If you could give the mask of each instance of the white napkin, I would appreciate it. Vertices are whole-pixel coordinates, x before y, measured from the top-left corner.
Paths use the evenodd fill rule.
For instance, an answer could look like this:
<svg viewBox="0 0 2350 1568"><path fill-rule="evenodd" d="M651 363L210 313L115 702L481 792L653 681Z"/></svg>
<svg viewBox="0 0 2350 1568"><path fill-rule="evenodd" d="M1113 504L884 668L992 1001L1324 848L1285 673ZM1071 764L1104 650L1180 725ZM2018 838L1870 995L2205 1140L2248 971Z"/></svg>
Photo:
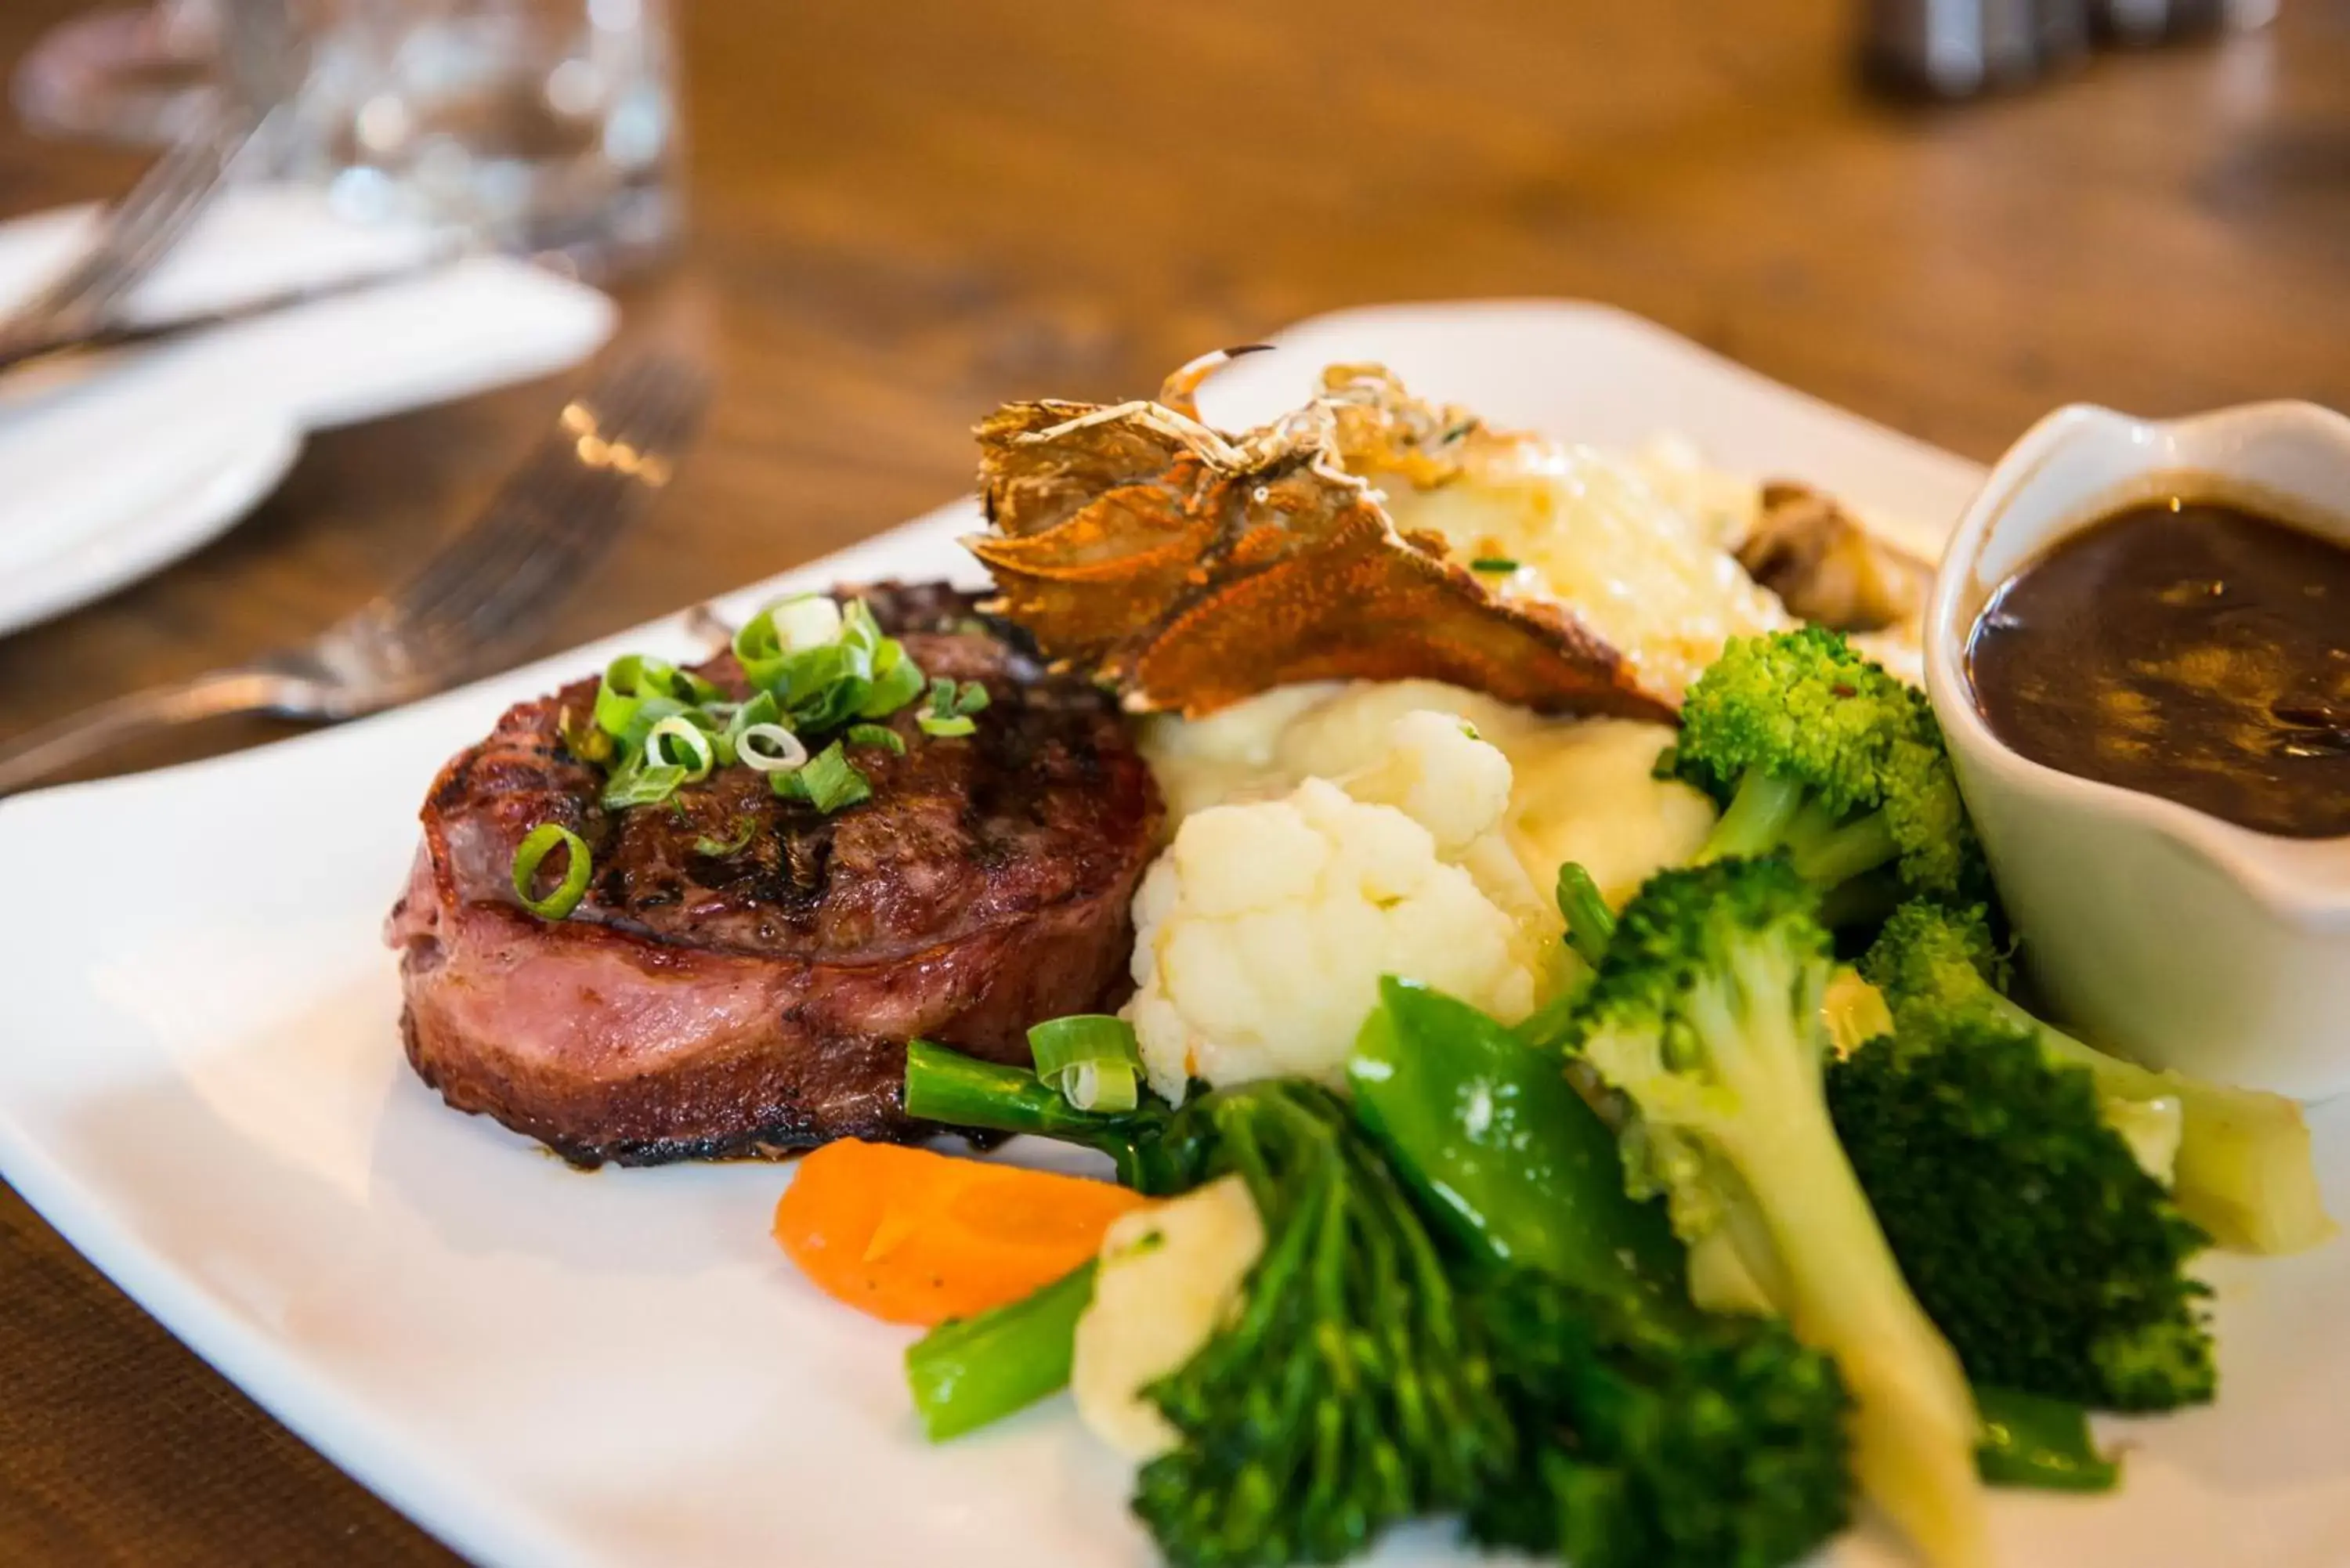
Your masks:
<svg viewBox="0 0 2350 1568"><path fill-rule="evenodd" d="M610 334L615 306L598 291L512 260L474 258L263 316L99 357L0 374L0 633L85 600L174 558L227 526L275 487L307 430L380 416L552 372L584 358ZM430 253L434 241L423 233L360 227L338 219L307 191L260 186L226 192L139 291L124 314L149 320L225 308L299 288L396 270ZM68 262L88 233L95 209L78 208L0 223L0 303L23 299Z"/></svg>

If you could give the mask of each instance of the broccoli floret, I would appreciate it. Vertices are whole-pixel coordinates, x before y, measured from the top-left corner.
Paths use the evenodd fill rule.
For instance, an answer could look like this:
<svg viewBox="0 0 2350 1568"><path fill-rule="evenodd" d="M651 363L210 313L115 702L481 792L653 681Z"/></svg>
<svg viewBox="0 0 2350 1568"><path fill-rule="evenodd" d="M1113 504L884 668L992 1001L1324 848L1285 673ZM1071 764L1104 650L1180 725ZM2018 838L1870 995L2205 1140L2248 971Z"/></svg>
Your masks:
<svg viewBox="0 0 2350 1568"><path fill-rule="evenodd" d="M2208 1243L2102 1117L2090 1073L2049 1060L2029 1031L1981 1006L1908 1026L1874 1041L1829 1068L1826 1093L1836 1129L1910 1286L1976 1381L2122 1411L2160 1410L2210 1399L2216 1375L2202 1305L2209 1290L2183 1272L2189 1259Z"/></svg>
<svg viewBox="0 0 2350 1568"><path fill-rule="evenodd" d="M1627 1178L1666 1194L1676 1225L1689 1240L1726 1237L1756 1286L1804 1342L1833 1355L1856 1403L1852 1428L1856 1469L1863 1487L1937 1563L1973 1563L1984 1557L1983 1508L1974 1464L1977 1417L1959 1361L1909 1292L1834 1131L1822 1085L1826 1034L1819 1002L1832 966L1827 935L1814 916L1818 895L1782 861L1728 861L1655 876L1625 910L1576 1016L1576 1051L1627 1105Z"/></svg>
<svg viewBox="0 0 2350 1568"><path fill-rule="evenodd" d="M1895 912L1861 963L1862 972L1886 997L1898 1034L1932 1033L1945 1019L1978 1007L1991 1010L2016 1027L2030 1031L2052 1060L2086 1069L2094 1080L2106 1122L2126 1134L2149 1113L2175 1104L2180 1114L2171 1186L2180 1210L2224 1246L2262 1252L2292 1251L2315 1244L2333 1233L2314 1168L2308 1128L2296 1103L2279 1096L2211 1084L2172 1071L2156 1072L2104 1054L2041 1021L2007 997L2008 964L1992 940L1985 911L1917 900Z"/></svg>
<svg viewBox="0 0 2350 1568"><path fill-rule="evenodd" d="M1842 635L1818 628L1732 640L1686 693L1680 738L1659 766L1713 795L1724 812L1698 856L1699 862L1784 852L1808 881L1836 893L1826 906L1840 925L1839 911L1878 914L1900 895L1984 898L1989 876L1962 805L1938 723L1924 695L1854 650ZM1886 898L1877 886L1887 881L1899 891Z"/></svg>
<svg viewBox="0 0 2350 1568"><path fill-rule="evenodd" d="M1721 1316L1668 1317L1643 1302L1601 1298L1529 1271L1514 1271L1472 1296L1468 1305L1486 1339L1522 1438L1517 1470L1471 1505L1466 1527L1479 1543L1561 1558L1579 1568L1776 1568L1804 1557L1846 1521L1851 1487L1844 1387L1830 1358L1800 1344L1777 1319Z"/></svg>

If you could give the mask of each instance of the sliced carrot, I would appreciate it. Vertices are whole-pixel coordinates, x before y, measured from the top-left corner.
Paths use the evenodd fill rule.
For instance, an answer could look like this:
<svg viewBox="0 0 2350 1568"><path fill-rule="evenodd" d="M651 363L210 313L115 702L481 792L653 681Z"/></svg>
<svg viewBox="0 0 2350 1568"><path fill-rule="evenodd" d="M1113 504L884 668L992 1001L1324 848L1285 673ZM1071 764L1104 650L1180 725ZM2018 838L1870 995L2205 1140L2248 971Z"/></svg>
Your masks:
<svg viewBox="0 0 2350 1568"><path fill-rule="evenodd" d="M778 1243L816 1285L839 1301L889 1322L926 1325L971 1314L1024 1297L1093 1257L1110 1221L1148 1201L1127 1189L1103 1182L956 1158L921 1149L849 1139L831 1143L803 1158L776 1208L773 1230Z"/></svg>

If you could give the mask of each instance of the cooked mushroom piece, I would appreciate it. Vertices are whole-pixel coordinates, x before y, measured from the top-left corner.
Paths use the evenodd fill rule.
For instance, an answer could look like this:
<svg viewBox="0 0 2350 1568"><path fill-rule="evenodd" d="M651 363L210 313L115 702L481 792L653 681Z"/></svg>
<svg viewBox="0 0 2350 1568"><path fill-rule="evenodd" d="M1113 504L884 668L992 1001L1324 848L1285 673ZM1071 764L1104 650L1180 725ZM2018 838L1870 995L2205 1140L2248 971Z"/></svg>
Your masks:
<svg viewBox="0 0 2350 1568"><path fill-rule="evenodd" d="M1734 553L1749 576L1776 594L1790 613L1805 620L1849 633L1881 630L1916 616L1931 578L1931 566L1871 535L1831 497L1796 482L1771 481L1762 487L1758 519Z"/></svg>

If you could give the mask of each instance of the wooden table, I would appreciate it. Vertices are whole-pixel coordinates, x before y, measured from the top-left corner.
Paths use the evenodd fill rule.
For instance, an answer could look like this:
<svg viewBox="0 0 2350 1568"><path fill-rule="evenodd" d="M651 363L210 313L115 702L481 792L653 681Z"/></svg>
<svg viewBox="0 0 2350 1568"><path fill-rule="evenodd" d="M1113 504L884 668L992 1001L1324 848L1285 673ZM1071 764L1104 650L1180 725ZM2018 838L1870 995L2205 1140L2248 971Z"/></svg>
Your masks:
<svg viewBox="0 0 2350 1568"><path fill-rule="evenodd" d="M1004 397L1135 395L1189 356L1337 306L1439 296L1580 296L1616 301L1834 402L1986 460L2050 405L2081 398L2157 414L2265 396L2350 402L2350 4L2291 0L2277 28L2216 47L2108 59L2035 94L1953 110L1893 111L1855 89L1841 7L1780 0L1564 5L1546 0L1469 0L1447 8L1344 0L1035 6L1024 0L907 0L883 6L704 4L681 7L694 236L676 268L624 294L635 330L700 348L722 382L706 438L661 508L548 633L552 649L818 556L931 505L970 481L970 422ZM0 1561L16 1563L445 1563L447 1554L307 1450L170 1340L0 1188ZM303 638L400 572L484 494L553 405L541 385L319 437L282 491L225 540L100 606L0 641L0 737L95 699ZM42 143L0 130L0 213L109 193L136 171L121 154ZM0 16L0 59L13 59L67 4L16 0ZM136 759L150 763L270 738L256 723ZM92 869L130 877L119 850Z"/></svg>

